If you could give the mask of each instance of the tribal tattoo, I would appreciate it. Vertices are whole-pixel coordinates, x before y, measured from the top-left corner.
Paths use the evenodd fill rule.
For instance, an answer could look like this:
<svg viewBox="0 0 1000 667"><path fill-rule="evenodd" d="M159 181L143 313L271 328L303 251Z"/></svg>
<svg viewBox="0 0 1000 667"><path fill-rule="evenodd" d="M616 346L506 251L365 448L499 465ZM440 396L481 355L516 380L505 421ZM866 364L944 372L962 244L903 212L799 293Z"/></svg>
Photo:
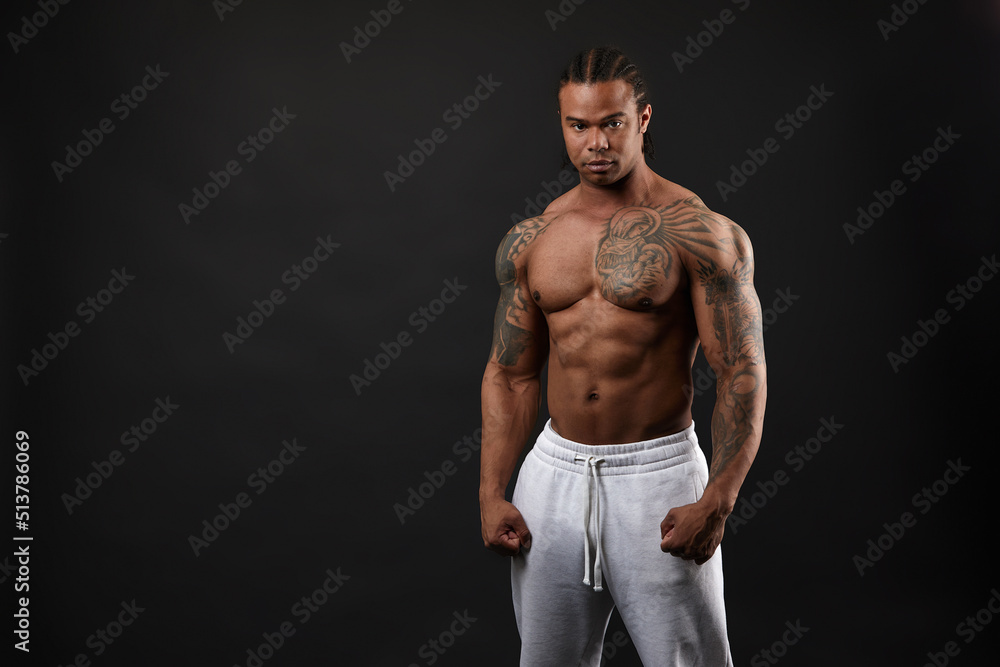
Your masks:
<svg viewBox="0 0 1000 667"><path fill-rule="evenodd" d="M665 206L631 205L618 210L609 221L607 233L600 244L596 258L596 266L601 282L602 293L606 299L618 304L650 294L654 288L667 280L678 246L705 261L710 261L709 251L724 246L734 246L731 238L718 235L717 217L696 197L689 197Z"/></svg>

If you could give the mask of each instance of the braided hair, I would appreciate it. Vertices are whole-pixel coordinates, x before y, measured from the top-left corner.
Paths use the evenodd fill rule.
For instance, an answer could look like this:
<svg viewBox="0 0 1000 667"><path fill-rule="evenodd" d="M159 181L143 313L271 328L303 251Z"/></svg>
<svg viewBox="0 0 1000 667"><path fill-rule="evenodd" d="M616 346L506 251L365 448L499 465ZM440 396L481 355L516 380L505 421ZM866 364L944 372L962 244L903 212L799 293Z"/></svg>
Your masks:
<svg viewBox="0 0 1000 667"><path fill-rule="evenodd" d="M625 81L631 87L638 113L642 111L649 102L646 81L636 64L617 48L612 46L592 48L578 53L563 71L560 77L556 97L564 85L571 83L578 84L591 84L619 80ZM654 158L654 150L651 136L647 126L647 130L643 135L642 153L648 158Z"/></svg>

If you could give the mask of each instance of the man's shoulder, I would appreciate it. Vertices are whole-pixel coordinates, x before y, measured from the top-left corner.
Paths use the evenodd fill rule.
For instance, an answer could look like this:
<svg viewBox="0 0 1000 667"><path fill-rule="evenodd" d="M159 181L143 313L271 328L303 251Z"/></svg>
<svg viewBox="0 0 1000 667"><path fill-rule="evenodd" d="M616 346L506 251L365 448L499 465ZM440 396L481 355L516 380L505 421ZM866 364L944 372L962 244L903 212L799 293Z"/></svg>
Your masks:
<svg viewBox="0 0 1000 667"><path fill-rule="evenodd" d="M697 264L696 260L714 260L725 257L740 259L752 256L752 246L748 235L743 227L728 217L709 208L697 194L678 186L669 192L669 196L661 198L666 203L650 205L658 213L656 217L662 227L662 236L671 239L681 252L683 258Z"/></svg>
<svg viewBox="0 0 1000 667"><path fill-rule="evenodd" d="M672 205L677 212L679 218L691 218L700 222L715 232L728 236L734 235L743 237L747 236L745 230L737 223L723 214L712 210L695 194L689 192L689 196L676 199Z"/></svg>
<svg viewBox="0 0 1000 667"><path fill-rule="evenodd" d="M495 258L498 276L502 273L506 274L518 270L523 270L527 259L527 252L535 239L544 232L550 223L552 215L544 214L522 220L512 225L501 240Z"/></svg>
<svg viewBox="0 0 1000 667"><path fill-rule="evenodd" d="M522 220L512 225L501 240L498 252L507 255L521 255L536 237L544 232L551 222L553 216L544 214Z"/></svg>
<svg viewBox="0 0 1000 667"><path fill-rule="evenodd" d="M544 213L537 216L521 220L513 224L507 231L503 240L513 237L521 237L532 234L548 226L554 216Z"/></svg>

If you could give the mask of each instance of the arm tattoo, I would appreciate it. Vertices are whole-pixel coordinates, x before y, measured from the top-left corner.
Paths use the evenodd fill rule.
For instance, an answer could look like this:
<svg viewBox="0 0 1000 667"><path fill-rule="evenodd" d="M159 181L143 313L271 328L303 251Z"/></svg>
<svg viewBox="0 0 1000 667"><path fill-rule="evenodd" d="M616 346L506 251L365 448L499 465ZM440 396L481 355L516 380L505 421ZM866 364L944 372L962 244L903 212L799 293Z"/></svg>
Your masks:
<svg viewBox="0 0 1000 667"><path fill-rule="evenodd" d="M705 290L705 303L713 308L713 329L721 347L724 364L730 367L742 362L761 363L763 358L763 344L759 301L752 285L751 273L752 267L748 261L741 264L737 258L731 270L719 269L711 259L707 263L699 261L698 275Z"/></svg>
<svg viewBox="0 0 1000 667"><path fill-rule="evenodd" d="M711 423L713 450L709 482L717 478L743 450L747 441L753 439L764 406L760 399L765 377L765 365L760 302L752 283L753 264L749 253L736 252L732 267L728 269L718 267L713 259L699 259L697 273L700 284L705 292L705 304L712 308L712 327L725 368L734 368L734 372L724 376L720 374L716 403ZM743 243L735 243L734 248L749 247ZM737 227L732 230L738 234L746 235Z"/></svg>
<svg viewBox="0 0 1000 667"><path fill-rule="evenodd" d="M516 259L538 235L544 232L548 224L542 217L527 219L515 226L503 239L496 256L496 275L501 291L500 298L495 315L492 357L502 365L508 366L515 365L533 340L531 332L518 325L527 311L528 297L526 287L517 280Z"/></svg>
<svg viewBox="0 0 1000 667"><path fill-rule="evenodd" d="M757 397L761 383L761 369L751 366L736 373L732 379L725 381L721 380L711 424L713 452L709 477L709 484L721 473L742 449L747 439L754 434L754 417L757 410Z"/></svg>

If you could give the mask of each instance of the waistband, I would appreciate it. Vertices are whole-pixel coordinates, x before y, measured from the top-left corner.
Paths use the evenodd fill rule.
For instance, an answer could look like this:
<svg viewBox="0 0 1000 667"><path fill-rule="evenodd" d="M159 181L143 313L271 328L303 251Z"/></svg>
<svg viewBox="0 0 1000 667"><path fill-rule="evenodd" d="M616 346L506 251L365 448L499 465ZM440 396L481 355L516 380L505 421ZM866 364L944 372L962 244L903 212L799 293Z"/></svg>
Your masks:
<svg viewBox="0 0 1000 667"><path fill-rule="evenodd" d="M553 430L550 418L545 424L531 451L542 460L556 467L582 474L587 473L586 462L575 460L578 454L601 458L600 475L634 474L672 467L704 456L700 449L693 420L688 427L676 433L653 439L629 443L594 445L580 443L564 438Z"/></svg>

